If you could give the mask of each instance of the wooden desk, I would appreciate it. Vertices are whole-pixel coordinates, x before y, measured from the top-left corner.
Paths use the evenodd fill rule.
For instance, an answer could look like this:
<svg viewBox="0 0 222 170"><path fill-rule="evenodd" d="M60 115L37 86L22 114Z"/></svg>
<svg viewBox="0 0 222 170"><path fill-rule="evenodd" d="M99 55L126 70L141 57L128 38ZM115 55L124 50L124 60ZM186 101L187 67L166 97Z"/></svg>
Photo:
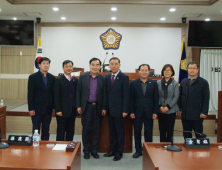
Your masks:
<svg viewBox="0 0 222 170"><path fill-rule="evenodd" d="M100 134L100 138L98 148L98 152L107 153L110 151L110 147L109 132L109 126L108 117L107 115L103 117L102 118L101 123ZM125 119L125 137L124 148L123 152L126 153L132 153L132 142L133 138L132 135L133 131L132 126L132 120L128 115Z"/></svg>
<svg viewBox="0 0 222 170"><path fill-rule="evenodd" d="M49 170L80 170L81 168L81 144L79 141L74 151L73 152L59 151L53 151L51 146L50 148L49 148L45 145L49 143L58 144L67 144L68 142L43 141L40 141L40 145L38 147L28 146L18 146L12 145L8 148L0 150L0 169L15 170L15 169L24 170L42 170L40 169ZM7 142L7 140L3 140L3 142Z"/></svg>
<svg viewBox="0 0 222 170"><path fill-rule="evenodd" d="M222 145L222 143L219 143L211 144L210 149L189 149L184 147L184 144L180 143L176 143L175 145L180 146L183 150L180 152L174 152L161 148L161 146L170 144L168 143L143 143L143 170L197 170L217 170L222 169L221 156L222 158L222 149L217 148L219 147L217 146Z"/></svg>
<svg viewBox="0 0 222 170"><path fill-rule="evenodd" d="M0 122L1 136L2 139L6 139L6 106L0 106Z"/></svg>

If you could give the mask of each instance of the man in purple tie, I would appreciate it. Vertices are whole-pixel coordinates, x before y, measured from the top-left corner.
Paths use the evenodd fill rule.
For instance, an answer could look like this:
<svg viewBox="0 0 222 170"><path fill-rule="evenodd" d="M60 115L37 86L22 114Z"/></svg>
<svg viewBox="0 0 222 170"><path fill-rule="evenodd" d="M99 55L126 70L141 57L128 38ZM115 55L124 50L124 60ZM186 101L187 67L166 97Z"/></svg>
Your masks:
<svg viewBox="0 0 222 170"><path fill-rule="evenodd" d="M99 159L99 156L97 152L98 150L98 145L99 141L101 116L106 114L106 78L100 74L98 74L100 69L101 69L101 61L97 58L92 58L89 63L90 72L80 75L80 76L77 88L77 99L76 104L78 113L81 114L82 120L82 124L83 128L82 133L83 148L84 156L85 160L90 158L90 153L95 159ZM92 132L91 147L89 143L90 132L91 130Z"/></svg>

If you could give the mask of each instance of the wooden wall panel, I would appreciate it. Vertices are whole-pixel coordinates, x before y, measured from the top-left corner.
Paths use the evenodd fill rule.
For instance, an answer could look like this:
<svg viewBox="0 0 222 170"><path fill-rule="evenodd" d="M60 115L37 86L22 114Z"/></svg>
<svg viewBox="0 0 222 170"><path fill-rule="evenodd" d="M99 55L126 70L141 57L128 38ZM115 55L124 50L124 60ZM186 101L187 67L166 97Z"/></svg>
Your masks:
<svg viewBox="0 0 222 170"><path fill-rule="evenodd" d="M28 84L28 79L18 79L18 90L19 88L18 94L18 98L20 99L24 99L22 100L27 99Z"/></svg>
<svg viewBox="0 0 222 170"><path fill-rule="evenodd" d="M202 49L198 48L192 48L192 60L198 62L196 63L200 63L200 50Z"/></svg>
<svg viewBox="0 0 222 170"><path fill-rule="evenodd" d="M1 52L2 56L19 56L20 46L2 46L2 48Z"/></svg>
<svg viewBox="0 0 222 170"><path fill-rule="evenodd" d="M7 116L6 121L6 133L32 133L32 126L31 117L25 116ZM77 118L75 124L75 133L76 135L80 135L82 134L82 130L81 119L79 118ZM53 117L50 126L50 133L52 134L56 134L57 124L56 119L57 118Z"/></svg>
<svg viewBox="0 0 222 170"><path fill-rule="evenodd" d="M18 79L1 79L1 96L2 98L13 99L18 99L18 95L19 89Z"/></svg>
<svg viewBox="0 0 222 170"><path fill-rule="evenodd" d="M204 120L203 125L204 129L204 133L208 135L206 136L216 136L215 131L215 119L206 119L208 120ZM158 120L155 120L154 123L153 132L153 136L159 136L159 131ZM176 119L174 129L177 130L181 130L181 131L183 130L182 125L182 123L180 119ZM184 134L181 132L174 132L174 136L181 136ZM142 129L142 136L144 133L144 129Z"/></svg>
<svg viewBox="0 0 222 170"><path fill-rule="evenodd" d="M26 79L1 79L1 98L8 99L19 99L26 100L27 98L27 86L28 80Z"/></svg>
<svg viewBox="0 0 222 170"><path fill-rule="evenodd" d="M18 46L3 46L1 52L1 73L4 74L30 74L34 72L34 64L36 53L36 47ZM20 57L20 52L22 52L22 54Z"/></svg>
<svg viewBox="0 0 222 170"><path fill-rule="evenodd" d="M19 74L19 67L20 69L19 62L19 56L6 55L2 55L1 58L2 59L1 66L1 74Z"/></svg>
<svg viewBox="0 0 222 170"><path fill-rule="evenodd" d="M32 129L32 125L31 118L28 116L7 116L6 119L6 132L9 133L31 133ZM206 136L216 136L215 131L215 121L214 119L210 119L208 120L204 120L203 127L204 125L204 133L208 135ZM77 135L81 135L82 133L82 131L81 118L76 118L75 127L75 134ZM50 133L52 134L56 134L57 124L56 119L57 118L53 117L51 122L50 129ZM159 136L158 120L155 120L154 123L153 136ZM176 119L175 126L174 130L182 130L182 123L180 119ZM181 132L175 132L174 135L177 136L181 136L184 134ZM144 133L144 130L142 130L142 137Z"/></svg>
<svg viewBox="0 0 222 170"><path fill-rule="evenodd" d="M24 56L28 56L35 55L36 51L36 47L35 46L29 47L31 46L21 46L20 49L21 52L22 50L22 55Z"/></svg>
<svg viewBox="0 0 222 170"><path fill-rule="evenodd" d="M19 74L32 74L34 71L34 64L36 56L37 55L32 56L34 55L30 56L19 56L19 66L20 66L19 70Z"/></svg>

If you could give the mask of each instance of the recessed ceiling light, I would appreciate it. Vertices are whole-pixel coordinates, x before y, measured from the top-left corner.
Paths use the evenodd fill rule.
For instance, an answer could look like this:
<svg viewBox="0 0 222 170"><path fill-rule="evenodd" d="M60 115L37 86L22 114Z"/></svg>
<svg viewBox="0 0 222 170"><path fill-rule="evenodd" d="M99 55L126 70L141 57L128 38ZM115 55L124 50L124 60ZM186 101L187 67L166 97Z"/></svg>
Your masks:
<svg viewBox="0 0 222 170"><path fill-rule="evenodd" d="M112 17L111 20L116 20L116 17Z"/></svg>
<svg viewBox="0 0 222 170"><path fill-rule="evenodd" d="M112 7L111 9L112 11L116 11L118 9L116 7Z"/></svg>
<svg viewBox="0 0 222 170"><path fill-rule="evenodd" d="M176 8L170 8L169 11L171 12L175 12L176 10Z"/></svg>
<svg viewBox="0 0 222 170"><path fill-rule="evenodd" d="M54 7L53 6L53 11L58 11L59 9L60 8Z"/></svg>
<svg viewBox="0 0 222 170"><path fill-rule="evenodd" d="M62 20L66 20L66 17L61 17Z"/></svg>
<svg viewBox="0 0 222 170"><path fill-rule="evenodd" d="M13 20L17 20L18 19L14 17Z"/></svg>
<svg viewBox="0 0 222 170"><path fill-rule="evenodd" d="M205 21L210 21L211 19L210 18L206 18Z"/></svg>
<svg viewBox="0 0 222 170"><path fill-rule="evenodd" d="M165 21L167 19L163 17L159 19L162 21Z"/></svg>

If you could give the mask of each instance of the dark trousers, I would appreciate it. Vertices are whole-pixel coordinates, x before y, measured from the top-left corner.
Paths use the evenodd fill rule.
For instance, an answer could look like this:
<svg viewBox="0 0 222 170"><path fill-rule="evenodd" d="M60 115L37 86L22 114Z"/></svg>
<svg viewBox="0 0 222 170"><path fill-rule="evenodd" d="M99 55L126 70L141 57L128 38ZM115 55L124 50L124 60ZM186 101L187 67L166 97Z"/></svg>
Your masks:
<svg viewBox="0 0 222 170"><path fill-rule="evenodd" d="M194 130L194 132L203 133L203 119L197 120L188 120L182 119L183 129L183 131L190 131ZM184 138L192 138L192 133L184 132L183 134ZM196 138L201 138L199 134L195 134L196 136Z"/></svg>
<svg viewBox="0 0 222 170"><path fill-rule="evenodd" d="M175 123L176 113L166 114L159 113L158 118L159 127L160 135L160 142L171 142L171 139L173 135L174 127Z"/></svg>
<svg viewBox="0 0 222 170"><path fill-rule="evenodd" d="M152 139L153 133L153 119L149 118L146 116L146 112L144 111L143 110L142 116L139 118L135 118L134 121L134 131L135 147L136 151L138 152L142 151L143 147L142 149L141 136L142 126L144 122L144 134L145 142L151 142L154 140Z"/></svg>
<svg viewBox="0 0 222 170"><path fill-rule="evenodd" d="M77 112L76 107L73 107L71 116L70 117L66 117L58 116L56 114L57 126L57 132L56 141L73 141L74 134L75 128L75 121Z"/></svg>
<svg viewBox="0 0 222 170"><path fill-rule="evenodd" d="M97 105L87 104L86 108L84 112L81 116L82 116L82 125L83 127L82 132L83 150L84 153L97 153L98 149L98 147L100 131L101 113L98 113L98 107ZM90 132L92 131L91 145L89 140L90 138Z"/></svg>
<svg viewBox="0 0 222 170"><path fill-rule="evenodd" d="M41 128L41 132L42 130L41 136L41 140L49 140L49 131L52 115L52 111L51 113L47 112L43 113L45 114L36 114L33 116L31 116L32 121L33 125L33 133L34 135L34 130L37 129L38 129L39 135L40 133L40 126Z"/></svg>
<svg viewBox="0 0 222 170"><path fill-rule="evenodd" d="M109 129L110 145L111 151L115 152L116 155L122 155L124 147L125 135L125 118L121 117L114 117L109 114L108 115L109 125Z"/></svg>

